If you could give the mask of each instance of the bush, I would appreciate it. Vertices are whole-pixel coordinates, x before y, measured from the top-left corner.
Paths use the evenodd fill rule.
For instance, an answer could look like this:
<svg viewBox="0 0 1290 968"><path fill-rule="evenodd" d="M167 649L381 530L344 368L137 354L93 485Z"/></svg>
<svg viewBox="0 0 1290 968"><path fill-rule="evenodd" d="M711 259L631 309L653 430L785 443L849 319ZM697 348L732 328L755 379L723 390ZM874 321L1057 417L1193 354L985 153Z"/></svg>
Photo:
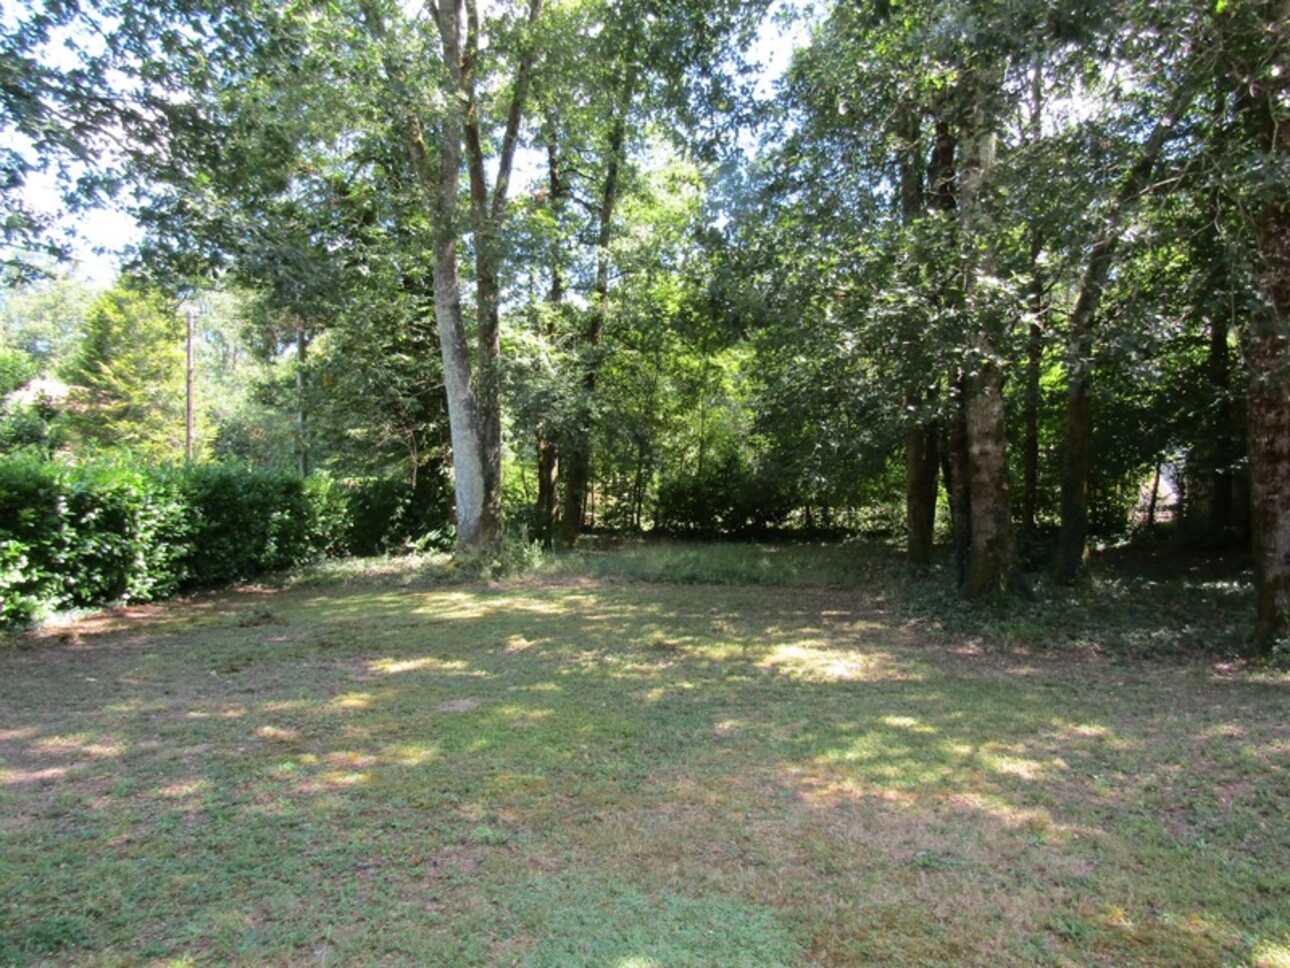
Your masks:
<svg viewBox="0 0 1290 968"><path fill-rule="evenodd" d="M184 472L182 480L193 528L189 553L184 562L186 584L208 586L248 579L303 562L319 554L313 543L317 536L304 482L300 477L284 473L252 471L234 465L198 465Z"/></svg>
<svg viewBox="0 0 1290 968"><path fill-rule="evenodd" d="M156 468L105 461L75 466L21 456L0 460L0 624L21 624L55 608L160 599L181 590L247 580L319 557L376 552L407 543L446 524L445 492L438 481L415 494L406 484L375 479L341 483L323 474L304 479L294 475L219 464Z"/></svg>
<svg viewBox="0 0 1290 968"><path fill-rule="evenodd" d="M351 553L364 556L384 554L402 545L409 536L409 521L413 508L413 489L405 482L382 478L355 478L344 482L349 512L347 543Z"/></svg>
<svg viewBox="0 0 1290 968"><path fill-rule="evenodd" d="M659 488L657 508L657 526L663 531L694 536L711 537L720 534L758 534L782 524L792 509L793 499L785 479L772 468L748 467L732 455L704 472L686 474L663 481Z"/></svg>
<svg viewBox="0 0 1290 968"><path fill-rule="evenodd" d="M67 534L66 469L26 456L0 462L0 617L7 623L28 621L44 607L64 605L67 600L65 579L71 542Z"/></svg>
<svg viewBox="0 0 1290 968"><path fill-rule="evenodd" d="M424 472L419 477L416 487L403 480L373 477L348 479L343 482L349 517L346 541L348 553L358 555L385 554L411 547L421 547L428 537L446 534L451 515L452 497L447 483L442 476Z"/></svg>

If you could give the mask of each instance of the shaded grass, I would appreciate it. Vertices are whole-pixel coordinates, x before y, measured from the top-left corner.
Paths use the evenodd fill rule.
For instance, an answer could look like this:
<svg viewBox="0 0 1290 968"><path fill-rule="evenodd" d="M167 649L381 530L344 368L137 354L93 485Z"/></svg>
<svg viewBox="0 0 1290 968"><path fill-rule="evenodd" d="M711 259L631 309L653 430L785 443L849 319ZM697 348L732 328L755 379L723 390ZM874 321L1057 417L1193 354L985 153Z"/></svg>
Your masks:
<svg viewBox="0 0 1290 968"><path fill-rule="evenodd" d="M809 588L862 588L870 602L900 621L919 623L926 634L945 633L990 648L1105 652L1129 657L1202 655L1232 656L1242 652L1253 623L1254 602L1248 565L1240 559L1208 558L1179 549L1164 556L1111 554L1094 559L1088 577L1074 588L1053 584L1044 573L1033 574L1034 598L965 603L958 594L948 553L943 553L929 570L910 569L897 546L874 541L839 543L694 543L627 539L597 550L552 556L539 571L545 577L587 576L601 580Z"/></svg>
<svg viewBox="0 0 1290 968"><path fill-rule="evenodd" d="M601 579L692 584L764 585L782 587L852 587L890 560L890 551L880 544L715 542L706 544L680 541L630 539L614 542L606 547L553 556L542 571L546 576L575 575Z"/></svg>
<svg viewBox="0 0 1290 968"><path fill-rule="evenodd" d="M1281 964L1290 954L1290 739L1286 676L1194 662L1128 664L1092 656L996 649L988 629L1009 616L989 610L959 620L917 605L916 584L857 554L854 589L818 587L838 561L800 550L799 586L650 584L610 557L557 561L544 576L500 584L427 585L392 574L332 576L287 589L250 591L124 612L25 637L0 657L0 964L526 964L530 965L1057 964ZM758 575L732 552L721 570Z"/></svg>

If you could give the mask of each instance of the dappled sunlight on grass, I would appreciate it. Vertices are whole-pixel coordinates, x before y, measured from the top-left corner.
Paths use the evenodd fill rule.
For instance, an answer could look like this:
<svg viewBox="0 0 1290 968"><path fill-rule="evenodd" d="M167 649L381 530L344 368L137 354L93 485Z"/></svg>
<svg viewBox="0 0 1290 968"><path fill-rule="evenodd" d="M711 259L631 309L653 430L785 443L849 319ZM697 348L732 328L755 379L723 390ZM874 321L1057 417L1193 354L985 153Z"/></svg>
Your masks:
<svg viewBox="0 0 1290 968"><path fill-rule="evenodd" d="M1255 968L1290 968L1290 931L1280 942L1272 941L1261 941L1256 944L1252 952L1252 961Z"/></svg>
<svg viewBox="0 0 1290 968"><path fill-rule="evenodd" d="M188 710L184 715L191 720L205 720L209 719L230 720L240 719L247 715L247 709L243 706L228 706L211 709L204 709Z"/></svg>
<svg viewBox="0 0 1290 968"><path fill-rule="evenodd" d="M44 769L24 770L16 770L6 769L0 770L0 784L11 785L18 785L49 782L60 779L66 776L69 768L61 767L49 767Z"/></svg>
<svg viewBox="0 0 1290 968"><path fill-rule="evenodd" d="M335 697L330 704L334 709L349 710L366 710L371 706L374 696L372 692L352 692Z"/></svg>
<svg viewBox="0 0 1290 968"><path fill-rule="evenodd" d="M910 716L888 716L879 717L879 721L888 727L903 729L918 733L933 734L940 732L937 728Z"/></svg>
<svg viewBox="0 0 1290 968"><path fill-rule="evenodd" d="M369 783L371 779L371 774L367 772L345 771L331 771L321 775L321 783L335 787L350 787Z"/></svg>
<svg viewBox="0 0 1290 968"><path fill-rule="evenodd" d="M806 681L843 681L872 682L882 680L915 680L922 678L903 664L896 662L889 653L831 648L825 642L808 640L773 646L758 664L761 668L776 669L789 676Z"/></svg>
<svg viewBox="0 0 1290 968"><path fill-rule="evenodd" d="M84 736L55 736L41 737L32 744L33 749L43 753L55 755L83 755L96 758L109 758L121 756L127 746L122 741L110 742L97 742L92 738Z"/></svg>
<svg viewBox="0 0 1290 968"><path fill-rule="evenodd" d="M527 582L485 586L311 587L223 600L187 616L178 604L64 647L0 655L0 877L11 888L0 916L0 963L161 964L191 954L197 963L321 963L598 965L720 963L723 953L748 950L750 964L1113 964L1256 963L1286 941L1290 737L1278 708L1290 685L1052 658L1004 656L943 636L933 641L855 594L762 587Z"/></svg>
<svg viewBox="0 0 1290 968"><path fill-rule="evenodd" d="M1059 759L1046 762L1015 756L999 756L983 753L981 757L982 764L987 768L1032 782L1049 779L1051 773L1069 770L1068 766Z"/></svg>
<svg viewBox="0 0 1290 968"><path fill-rule="evenodd" d="M212 787L211 781L204 778L190 778L161 788L156 792L162 797L175 800L185 800L197 797L210 791Z"/></svg>
<svg viewBox="0 0 1290 968"><path fill-rule="evenodd" d="M385 748L382 752L383 759L392 765L406 767L419 767L428 765L438 757L440 752L436 745L424 743L409 743L407 744L398 744Z"/></svg>
<svg viewBox="0 0 1290 968"><path fill-rule="evenodd" d="M445 660L432 656L423 656L417 658L405 659L383 658L369 663L369 667L374 671L390 675L422 670L432 670L440 672L468 672L469 666L462 660ZM476 675L487 675L481 672L472 672Z"/></svg>
<svg viewBox="0 0 1290 968"><path fill-rule="evenodd" d="M285 729L273 726L263 726L255 729L255 735L265 739L272 739L289 742L297 741L300 737L299 731L291 729Z"/></svg>

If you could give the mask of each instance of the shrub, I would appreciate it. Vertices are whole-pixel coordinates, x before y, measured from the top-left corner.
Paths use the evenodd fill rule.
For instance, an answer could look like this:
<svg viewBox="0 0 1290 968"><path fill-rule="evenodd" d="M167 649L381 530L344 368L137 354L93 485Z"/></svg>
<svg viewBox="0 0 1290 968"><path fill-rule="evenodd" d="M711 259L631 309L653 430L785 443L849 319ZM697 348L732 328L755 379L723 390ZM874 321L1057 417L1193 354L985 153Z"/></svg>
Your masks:
<svg viewBox="0 0 1290 968"><path fill-rule="evenodd" d="M424 472L419 477L416 487L403 480L373 477L348 479L343 482L348 505L349 527L346 540L348 553L358 555L386 554L401 548L421 546L427 537L446 533L451 513L451 496L448 484L442 476Z"/></svg>
<svg viewBox="0 0 1290 968"><path fill-rule="evenodd" d="M708 537L720 534L746 534L759 533L782 524L794 505L791 491L784 478L772 468L749 467L732 455L704 472L686 474L666 480L659 487L656 524L663 531Z"/></svg>
<svg viewBox="0 0 1290 968"><path fill-rule="evenodd" d="M413 489L405 482L382 478L354 478L344 482L349 514L347 541L350 552L359 555L384 554L403 543L409 536L409 519L413 510Z"/></svg>
<svg viewBox="0 0 1290 968"><path fill-rule="evenodd" d="M0 462L0 616L7 623L28 621L45 607L66 604L66 579L70 541L66 530L65 468L22 456Z"/></svg>
<svg viewBox="0 0 1290 968"><path fill-rule="evenodd" d="M0 460L0 624L20 624L56 608L159 599L180 590L246 580L318 557L377 552L408 543L447 524L446 491L437 479L415 493L407 484L377 479L341 483L323 474L308 478L219 464L154 468L106 460L72 466L23 455Z"/></svg>
<svg viewBox="0 0 1290 968"><path fill-rule="evenodd" d="M232 465L197 465L183 473L182 479L193 528L189 553L184 562L186 584L200 586L226 584L305 562L318 554L314 546L316 531L303 479L291 474L250 470Z"/></svg>

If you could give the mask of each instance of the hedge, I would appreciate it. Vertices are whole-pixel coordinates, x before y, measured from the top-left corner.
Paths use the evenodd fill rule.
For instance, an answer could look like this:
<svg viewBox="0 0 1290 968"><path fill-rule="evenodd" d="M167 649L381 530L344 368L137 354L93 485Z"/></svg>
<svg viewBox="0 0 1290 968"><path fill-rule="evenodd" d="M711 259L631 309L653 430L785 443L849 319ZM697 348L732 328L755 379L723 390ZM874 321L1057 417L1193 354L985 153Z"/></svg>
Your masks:
<svg viewBox="0 0 1290 968"><path fill-rule="evenodd" d="M446 522L445 488L423 488L415 495L407 484L379 479L340 481L319 474L308 478L218 464L157 468L108 462L71 465L25 457L0 459L0 624L20 624L58 608L160 599L184 591L245 580L321 557L391 550ZM420 499L422 511L411 513Z"/></svg>

